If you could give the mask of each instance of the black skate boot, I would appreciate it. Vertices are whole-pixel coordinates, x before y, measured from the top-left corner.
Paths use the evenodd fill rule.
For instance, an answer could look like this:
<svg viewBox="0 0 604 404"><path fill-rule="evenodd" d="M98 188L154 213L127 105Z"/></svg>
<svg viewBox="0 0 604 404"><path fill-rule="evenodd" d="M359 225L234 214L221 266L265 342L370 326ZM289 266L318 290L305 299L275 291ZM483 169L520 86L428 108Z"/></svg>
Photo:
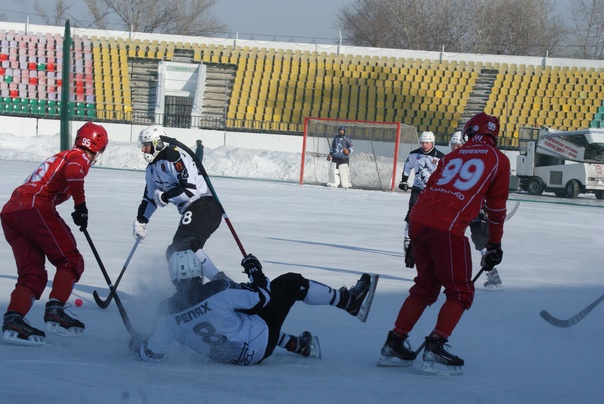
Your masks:
<svg viewBox="0 0 604 404"><path fill-rule="evenodd" d="M66 314L62 303L56 300L52 300L46 303L46 309L44 319L46 323L46 331L52 333L63 336L74 337L79 337L84 335L85 324L73 318Z"/></svg>
<svg viewBox="0 0 604 404"><path fill-rule="evenodd" d="M492 291L503 291L502 281L501 280L496 269L494 269L488 272L487 273L487 280L484 284L484 286L487 290Z"/></svg>
<svg viewBox="0 0 604 404"><path fill-rule="evenodd" d="M393 331L389 331L386 342L381 349L381 356L376 366L398 366L402 367L411 366L416 358L416 354L411 348L406 336L397 336Z"/></svg>
<svg viewBox="0 0 604 404"><path fill-rule="evenodd" d="M305 331L298 337L291 336L290 340L287 345L286 348L288 351L299 354L306 357L321 358L321 351L319 343L318 337L314 336L308 331Z"/></svg>
<svg viewBox="0 0 604 404"><path fill-rule="evenodd" d="M352 315L357 316L364 300L368 293L371 285L371 275L364 273L354 286L349 289L343 287L339 289L340 295L340 300L337 307L345 310Z"/></svg>
<svg viewBox="0 0 604 404"><path fill-rule="evenodd" d="M422 359L423 358L424 362L421 369L421 374L438 375L459 375L463 374L463 370L464 360L446 351L445 347L448 340L433 334L426 338L426 344Z"/></svg>
<svg viewBox="0 0 604 404"><path fill-rule="evenodd" d="M45 333L29 325L25 320L22 315L15 311L9 311L4 316L2 329L3 333L3 340L10 343L25 345L37 346L45 344Z"/></svg>

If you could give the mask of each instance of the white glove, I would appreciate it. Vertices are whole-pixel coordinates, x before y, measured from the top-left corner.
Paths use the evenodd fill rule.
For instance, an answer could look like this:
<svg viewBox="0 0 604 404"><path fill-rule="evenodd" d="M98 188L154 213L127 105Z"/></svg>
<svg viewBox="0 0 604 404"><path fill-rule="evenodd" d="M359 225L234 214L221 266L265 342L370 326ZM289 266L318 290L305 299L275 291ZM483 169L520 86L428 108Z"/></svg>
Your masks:
<svg viewBox="0 0 604 404"><path fill-rule="evenodd" d="M167 202L162 199L162 195L165 193L160 190L156 189L154 193L154 198L155 204L159 207L163 207L167 206L168 202Z"/></svg>
<svg viewBox="0 0 604 404"><path fill-rule="evenodd" d="M141 241L141 242L145 239L147 234L146 225L145 223L142 223L137 220L136 219L133 223L133 234L134 238L140 237Z"/></svg>

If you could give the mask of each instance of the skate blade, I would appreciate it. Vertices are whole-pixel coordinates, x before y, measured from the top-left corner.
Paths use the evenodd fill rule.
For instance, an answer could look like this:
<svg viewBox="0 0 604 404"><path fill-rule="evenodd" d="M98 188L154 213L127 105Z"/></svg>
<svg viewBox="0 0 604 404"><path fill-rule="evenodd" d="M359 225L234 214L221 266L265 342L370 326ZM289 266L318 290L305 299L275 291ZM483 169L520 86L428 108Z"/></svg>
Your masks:
<svg viewBox="0 0 604 404"><path fill-rule="evenodd" d="M413 365L414 361L412 360L403 360L397 357L387 356L381 356L377 363L378 368L379 367L408 367Z"/></svg>
<svg viewBox="0 0 604 404"><path fill-rule="evenodd" d="M3 340L8 343L20 345L31 346L40 346L45 345L45 337L38 335L30 335L27 339L19 338L18 332L9 330L3 332Z"/></svg>
<svg viewBox="0 0 604 404"><path fill-rule="evenodd" d="M71 327L67 330L58 323L54 322L46 322L46 332L61 336L68 337L75 337L79 338L84 336L84 329L79 327Z"/></svg>
<svg viewBox="0 0 604 404"><path fill-rule="evenodd" d="M500 285L491 285L485 286L485 290L489 291L490 292L503 292L504 290L503 286L499 284Z"/></svg>
<svg viewBox="0 0 604 404"><path fill-rule="evenodd" d="M318 337L314 336L313 335L310 345L311 348L309 356L311 358L320 359L322 358L322 354L320 344Z"/></svg>
<svg viewBox="0 0 604 404"><path fill-rule="evenodd" d="M447 376L457 376L463 374L463 366L452 366L446 365L436 362L430 362L424 361L420 371L420 373L424 375Z"/></svg>
<svg viewBox="0 0 604 404"><path fill-rule="evenodd" d="M372 305L378 281L379 281L379 274L371 274L371 282L370 287L366 296L356 316L363 323L367 321L367 318Z"/></svg>

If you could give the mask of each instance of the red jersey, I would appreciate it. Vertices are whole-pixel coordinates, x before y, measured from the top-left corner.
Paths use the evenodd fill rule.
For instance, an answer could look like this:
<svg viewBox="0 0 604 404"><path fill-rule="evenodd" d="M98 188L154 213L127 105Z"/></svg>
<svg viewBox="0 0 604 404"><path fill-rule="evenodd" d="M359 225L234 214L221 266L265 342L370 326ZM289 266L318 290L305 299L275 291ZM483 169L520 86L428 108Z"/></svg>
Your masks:
<svg viewBox="0 0 604 404"><path fill-rule="evenodd" d="M83 149L75 147L70 150L60 152L44 161L26 180L23 184L15 189L11 197L2 210L5 213L34 208L54 208L73 196L75 205L85 202L84 179L90 169L90 160Z"/></svg>
<svg viewBox="0 0 604 404"><path fill-rule="evenodd" d="M427 185L420 195L410 214L410 221L416 221L432 228L450 232L462 238L470 222L477 217L484 203L489 219L489 241L500 244L503 233L503 226L506 215L506 207L510 178L510 163L508 158L495 147L495 142L490 136L475 135L462 146L441 159L435 172L431 175Z"/></svg>

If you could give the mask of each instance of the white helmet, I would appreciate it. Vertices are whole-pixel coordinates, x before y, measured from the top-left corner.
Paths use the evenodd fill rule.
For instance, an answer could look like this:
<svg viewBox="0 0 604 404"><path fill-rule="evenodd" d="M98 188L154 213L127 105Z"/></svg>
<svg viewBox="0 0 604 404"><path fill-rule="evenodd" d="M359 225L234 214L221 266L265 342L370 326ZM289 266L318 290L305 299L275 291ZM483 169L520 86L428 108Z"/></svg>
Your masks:
<svg viewBox="0 0 604 404"><path fill-rule="evenodd" d="M159 136L168 136L161 126L151 126L144 129L140 132L138 140L139 148L145 143L151 143L151 153L144 153L144 157L150 164L160 152L160 151L164 149L165 145Z"/></svg>
<svg viewBox="0 0 604 404"><path fill-rule="evenodd" d="M449 144L449 145L452 151L453 150L457 147L462 145L465 143L465 139L463 138L462 133L461 131L456 131L451 137Z"/></svg>
<svg viewBox="0 0 604 404"><path fill-rule="evenodd" d="M422 143L434 143L435 139L435 136L433 132L429 131L423 131L419 138L419 142Z"/></svg>
<svg viewBox="0 0 604 404"><path fill-rule="evenodd" d="M172 254L169 260L169 268L171 281L175 284L180 281L184 280L188 280L196 277L200 277L203 283L203 276L204 276L202 263L192 250L188 250L184 251L177 251Z"/></svg>

